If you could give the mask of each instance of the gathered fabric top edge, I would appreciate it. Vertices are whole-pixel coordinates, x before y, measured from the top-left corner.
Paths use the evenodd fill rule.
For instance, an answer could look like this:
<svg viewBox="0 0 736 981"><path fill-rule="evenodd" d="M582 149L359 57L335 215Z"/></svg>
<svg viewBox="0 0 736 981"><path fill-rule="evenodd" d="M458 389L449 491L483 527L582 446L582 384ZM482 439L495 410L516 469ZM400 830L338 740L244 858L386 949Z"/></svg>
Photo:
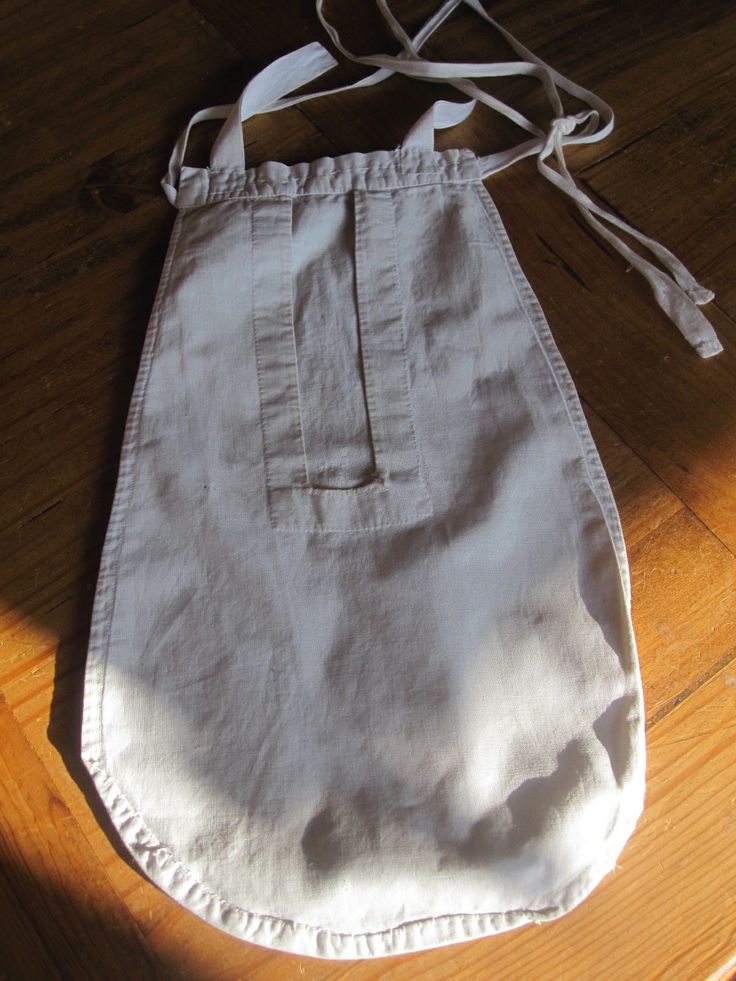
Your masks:
<svg viewBox="0 0 736 981"><path fill-rule="evenodd" d="M182 167L176 205L179 209L197 207L234 198L288 196L347 193L353 190L381 190L435 183L449 183L482 181L479 159L471 149L453 148L440 151L423 148L400 146L393 150L377 150L364 153L356 152L289 165L273 160L265 161L258 166L244 169L230 169Z"/></svg>

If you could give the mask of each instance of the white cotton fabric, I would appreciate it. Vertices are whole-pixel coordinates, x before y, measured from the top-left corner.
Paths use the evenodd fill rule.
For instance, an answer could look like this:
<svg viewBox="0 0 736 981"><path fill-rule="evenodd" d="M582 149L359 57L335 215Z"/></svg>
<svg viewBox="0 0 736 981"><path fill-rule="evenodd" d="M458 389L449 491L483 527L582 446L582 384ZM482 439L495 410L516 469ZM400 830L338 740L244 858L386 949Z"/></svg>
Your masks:
<svg viewBox="0 0 736 981"><path fill-rule="evenodd" d="M260 74L235 107L217 107L196 118L228 117L210 168L183 168L181 143L165 185L178 210L133 395L98 585L85 679L82 756L126 846L150 879L197 915L235 936L272 948L326 958L372 957L434 947L556 917L578 904L613 866L642 809L645 763L642 692L631 622L627 559L614 500L567 370L483 182L480 160L468 149L433 150L425 119L402 147L288 166L273 161L247 169L234 134L247 114L265 110L334 62L320 45L308 45ZM439 108L434 125L463 114Z"/></svg>

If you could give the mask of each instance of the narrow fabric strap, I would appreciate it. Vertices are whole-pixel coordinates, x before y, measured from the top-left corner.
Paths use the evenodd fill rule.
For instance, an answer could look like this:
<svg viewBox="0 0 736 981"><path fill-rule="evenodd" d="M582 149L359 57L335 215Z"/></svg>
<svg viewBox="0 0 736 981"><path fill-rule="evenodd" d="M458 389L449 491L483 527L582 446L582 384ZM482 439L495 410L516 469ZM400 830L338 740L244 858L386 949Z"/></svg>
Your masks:
<svg viewBox="0 0 736 981"><path fill-rule="evenodd" d="M312 42L277 59L252 78L246 85L236 103L206 108L195 113L174 146L166 174L161 182L164 192L171 203L176 204L178 182L191 129L198 123L216 119L225 120L211 151L211 169L244 170L245 162L242 127L240 123L255 114L282 107L278 102L284 94L305 85L337 65L337 61L320 42ZM294 102L315 96L309 93L293 99Z"/></svg>
<svg viewBox="0 0 736 981"><path fill-rule="evenodd" d="M599 107L602 115L607 112L612 116L610 108L595 96L560 75L537 59L498 25L498 29L525 61L489 63L435 62L420 58L418 51L431 35L464 0L448 0L429 20L411 40L391 12L385 0L377 0L377 4L389 27L402 45L405 52L401 55L378 54L363 56L356 55L344 46L336 29L326 19L323 12L324 0L316 0L317 14L336 47L346 57L358 63L375 66L423 80L450 84L474 98L487 104L523 128L540 137L540 149L546 133L516 110L483 91L468 80L473 77L497 77L523 75L539 78L557 114L563 112L555 81L564 89Z"/></svg>
<svg viewBox="0 0 736 981"><path fill-rule="evenodd" d="M183 162L190 131L196 123L212 119L226 119L225 124L213 146L211 157L212 169L244 169L245 163L241 124L254 115L289 107L310 99L336 94L377 84L394 74L390 68L380 68L359 80L315 93L286 94L306 84L337 65L336 61L319 42L313 42L274 61L247 83L237 103L204 109L194 114L175 146L171 156L167 173L161 182L167 197L174 204L176 200L176 185ZM462 0L448 0L445 4L426 22L413 38L406 37L408 46L421 46ZM340 49L338 36L327 23L318 8L320 19ZM455 114L456 123L467 117L467 113L458 115L454 109L445 109L445 113ZM437 127L456 125L452 122L439 123L440 118L450 118L439 113Z"/></svg>
<svg viewBox="0 0 736 981"><path fill-rule="evenodd" d="M614 115L610 106L593 93L563 76L524 46L487 14L479 0L448 0L411 40L389 9L387 0L377 0L377 5L391 31L403 47L403 54L357 56L345 48L336 30L324 17L322 0L316 0L317 14L338 50L349 60L424 80L449 83L469 97L472 102L459 104L456 117L458 123L467 116L477 102L482 102L532 134L534 138L507 150L479 158L482 177L487 177L528 156L536 155L539 172L573 200L588 224L648 280L657 302L701 357L709 357L721 352L722 346L712 326L697 307L714 299L714 294L700 285L676 256L664 247L597 204L578 188L567 167L563 149L565 145L597 142L607 136L614 127ZM488 23L496 28L522 60L514 62L480 63L433 62L419 57L419 49L431 34L461 2L465 2ZM539 79L549 99L554 115L546 132L504 103L480 89L471 79L520 75ZM454 110L447 108L449 104L440 100L426 112L409 131L404 145L434 147L434 129L452 125ZM608 226L614 226L635 239L652 253L669 272L669 276L633 250ZM585 103L591 108L575 114L566 114L559 93L559 89ZM552 155L558 163L559 171L546 162Z"/></svg>
<svg viewBox="0 0 736 981"><path fill-rule="evenodd" d="M338 64L336 60L320 42L312 42L275 60L251 79L243 90L238 100L232 107L212 149L211 162L212 169L233 170L245 170L245 161L242 122L256 114L270 109L276 100L320 76Z"/></svg>
<svg viewBox="0 0 736 981"><path fill-rule="evenodd" d="M167 171L161 182L162 187L167 198L171 204L175 204L177 196L177 185L185 154L190 133L194 125L201 122L217 119L226 119L231 110L232 106L228 104L202 109L194 114L174 146L170 158Z"/></svg>
<svg viewBox="0 0 736 981"><path fill-rule="evenodd" d="M436 129L450 128L464 121L472 112L476 104L475 100L463 103L438 100L431 106L412 128L402 142L404 147L412 146L425 147L434 145L434 133Z"/></svg>
<svg viewBox="0 0 736 981"><path fill-rule="evenodd" d="M392 68L379 67L376 71L356 81L316 93L303 93L276 100L266 111L288 107L309 99L336 94L377 84L396 73ZM405 34L407 45L404 49L409 53L411 44L420 48L429 36L436 30L462 0L447 0L439 10L435 12L411 39ZM322 24L338 49L351 61L359 60L346 51L342 46L338 34L325 18L322 12L322 0L317 0L317 13ZM383 4L384 15L392 16L387 6Z"/></svg>
<svg viewBox="0 0 736 981"><path fill-rule="evenodd" d="M712 326L698 307L713 300L714 294L700 286L680 261L668 250L595 203L576 186L567 168L561 144L552 133L545 149L537 158L538 169L545 177L571 197L588 224L645 277L651 287L657 302L700 356L706 358L719 354L723 348ZM625 241L600 222L597 217L620 228L648 248L671 272L673 279L628 246ZM545 161L553 152L562 173L549 166Z"/></svg>

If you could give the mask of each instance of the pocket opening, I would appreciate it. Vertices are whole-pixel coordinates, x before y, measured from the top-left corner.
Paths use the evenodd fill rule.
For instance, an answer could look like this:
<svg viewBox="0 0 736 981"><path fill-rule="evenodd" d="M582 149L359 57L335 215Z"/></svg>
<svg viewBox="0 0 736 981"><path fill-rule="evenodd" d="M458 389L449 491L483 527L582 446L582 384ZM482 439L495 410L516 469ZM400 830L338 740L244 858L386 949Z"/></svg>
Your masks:
<svg viewBox="0 0 736 981"><path fill-rule="evenodd" d="M292 330L294 338L298 399L305 460L306 485L312 488L338 491L373 485L378 475L369 404L363 339L358 311L355 251L356 222L353 195L313 196L292 200L291 271Z"/></svg>

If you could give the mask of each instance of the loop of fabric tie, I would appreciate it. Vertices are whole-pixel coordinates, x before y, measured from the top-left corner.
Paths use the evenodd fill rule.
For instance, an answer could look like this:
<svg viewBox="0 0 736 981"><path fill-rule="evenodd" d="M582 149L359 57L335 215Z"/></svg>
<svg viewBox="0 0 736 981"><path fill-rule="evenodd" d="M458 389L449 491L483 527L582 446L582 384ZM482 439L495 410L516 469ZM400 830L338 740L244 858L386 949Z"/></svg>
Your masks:
<svg viewBox="0 0 736 981"><path fill-rule="evenodd" d="M169 162L167 171L161 181L161 185L167 198L172 205L176 204L178 189L178 182L190 133L194 125L201 122L218 119L226 119L233 106L228 104L219 106L210 107L196 112L191 118L185 129L181 134L172 151Z"/></svg>
<svg viewBox="0 0 736 981"><path fill-rule="evenodd" d="M434 134L436 129L450 128L462 122L472 113L476 104L475 99L465 103L437 100L409 131L403 141L403 147L418 146L434 149Z"/></svg>
<svg viewBox="0 0 736 981"><path fill-rule="evenodd" d="M320 42L312 42L277 59L249 80L236 103L208 108L194 114L172 151L167 172L161 182L164 192L171 203L176 204L178 182L191 129L198 123L214 119L225 120L211 151L211 169L244 170L245 164L242 123L254 115L267 112L291 103L283 97L294 89L305 85L337 65L335 59ZM315 95L310 93L293 99L293 103ZM376 73L386 78L386 72Z"/></svg>

